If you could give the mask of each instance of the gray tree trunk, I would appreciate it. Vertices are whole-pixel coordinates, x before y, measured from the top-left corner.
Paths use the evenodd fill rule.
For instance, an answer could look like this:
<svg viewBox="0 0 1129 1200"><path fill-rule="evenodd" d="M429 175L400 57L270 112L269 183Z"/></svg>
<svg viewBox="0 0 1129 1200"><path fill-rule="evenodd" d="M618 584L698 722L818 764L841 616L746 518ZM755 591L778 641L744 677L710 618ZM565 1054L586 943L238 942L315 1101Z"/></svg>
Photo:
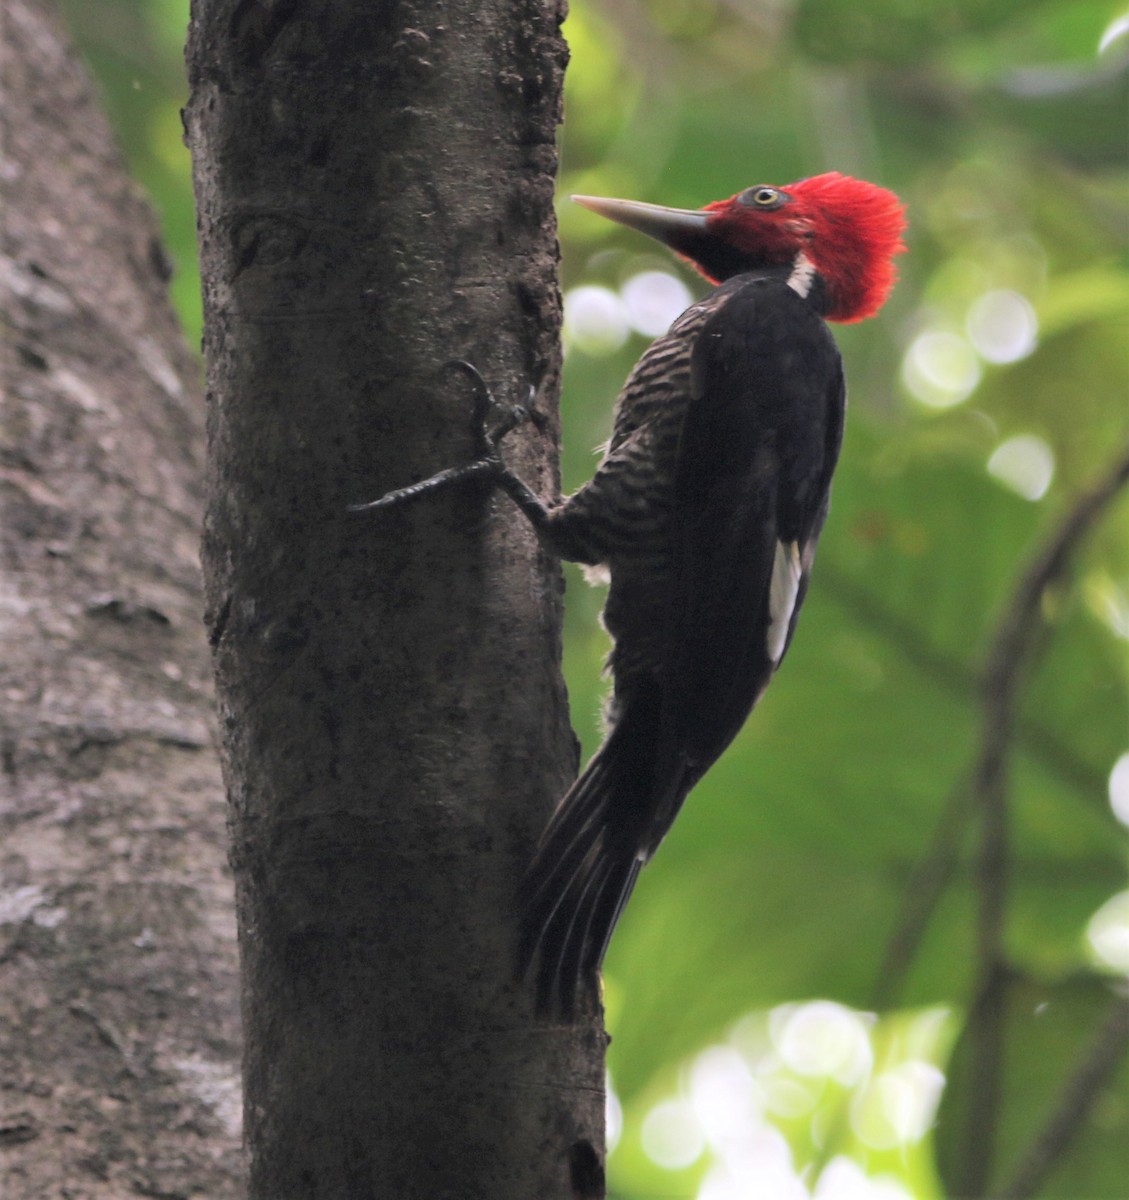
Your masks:
<svg viewBox="0 0 1129 1200"><path fill-rule="evenodd" d="M197 557L204 437L197 364L184 346L166 298L167 268L152 216L130 180L81 67L43 0L5 0L0 18L3 143L0 208L0 743L0 1194L7 1200L203 1195L218 1200L241 1195L236 946L221 783L212 732L212 692Z"/></svg>
<svg viewBox="0 0 1129 1200"><path fill-rule="evenodd" d="M194 162L204 281L210 448L205 570L232 825L244 980L248 1140L254 1198L363 1197L542 1200L602 1194L604 1037L598 1015L572 1027L536 1024L527 992L512 982L516 885L550 809L574 775L576 754L559 667L561 576L510 502L472 485L378 517L348 514L347 507L473 455L469 387L442 364L453 356L473 361L503 400L525 402L531 384L550 419L544 432L530 424L507 441L509 459L542 494L555 493L559 306L552 204L564 53L558 3L500 0L477 4L196 0L190 33L188 131Z"/></svg>

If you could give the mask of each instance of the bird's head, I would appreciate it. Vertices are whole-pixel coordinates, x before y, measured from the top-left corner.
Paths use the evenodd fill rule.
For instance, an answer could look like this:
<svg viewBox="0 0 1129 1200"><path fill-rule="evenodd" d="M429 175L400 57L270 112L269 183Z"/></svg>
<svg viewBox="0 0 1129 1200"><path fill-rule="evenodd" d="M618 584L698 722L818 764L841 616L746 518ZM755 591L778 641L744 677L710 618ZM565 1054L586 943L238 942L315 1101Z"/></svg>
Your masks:
<svg viewBox="0 0 1129 1200"><path fill-rule="evenodd" d="M814 277L819 280L823 314L829 321L852 322L874 315L885 301L897 277L892 256L905 250L901 237L906 227L904 209L898 198L887 189L831 171L780 188L760 184L698 210L683 210L629 201L575 195L572 199L595 212L663 241L712 281L720 282L739 274L765 268L795 268L800 286Z"/></svg>

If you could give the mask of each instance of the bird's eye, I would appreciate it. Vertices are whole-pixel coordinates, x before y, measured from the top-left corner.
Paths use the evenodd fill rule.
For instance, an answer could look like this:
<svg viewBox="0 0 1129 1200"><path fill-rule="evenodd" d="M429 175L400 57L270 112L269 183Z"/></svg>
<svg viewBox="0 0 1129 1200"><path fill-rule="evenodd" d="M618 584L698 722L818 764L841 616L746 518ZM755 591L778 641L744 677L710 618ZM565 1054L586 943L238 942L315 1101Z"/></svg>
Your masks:
<svg viewBox="0 0 1129 1200"><path fill-rule="evenodd" d="M778 207L785 202L786 196L775 188L764 186L757 186L748 189L738 196L738 202L747 207L756 207L764 209L770 209Z"/></svg>

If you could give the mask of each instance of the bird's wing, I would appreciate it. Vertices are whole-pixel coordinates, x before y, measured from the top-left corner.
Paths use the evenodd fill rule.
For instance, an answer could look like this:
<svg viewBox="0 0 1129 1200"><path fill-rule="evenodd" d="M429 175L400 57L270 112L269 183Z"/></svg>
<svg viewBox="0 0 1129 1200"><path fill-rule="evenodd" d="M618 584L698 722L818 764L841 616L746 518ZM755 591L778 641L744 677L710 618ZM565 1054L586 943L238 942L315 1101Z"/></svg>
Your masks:
<svg viewBox="0 0 1129 1200"><path fill-rule="evenodd" d="M729 744L773 674L786 650L804 594L815 542L826 513L830 481L841 440L845 395L839 354L826 327L807 304L779 280L753 280L734 290L718 307L696 339L691 362L692 394L679 441L674 496L673 571L662 668L664 752L681 759L668 765L670 777L681 775L683 795ZM674 810L657 816L652 850L675 817L682 796L671 798Z"/></svg>

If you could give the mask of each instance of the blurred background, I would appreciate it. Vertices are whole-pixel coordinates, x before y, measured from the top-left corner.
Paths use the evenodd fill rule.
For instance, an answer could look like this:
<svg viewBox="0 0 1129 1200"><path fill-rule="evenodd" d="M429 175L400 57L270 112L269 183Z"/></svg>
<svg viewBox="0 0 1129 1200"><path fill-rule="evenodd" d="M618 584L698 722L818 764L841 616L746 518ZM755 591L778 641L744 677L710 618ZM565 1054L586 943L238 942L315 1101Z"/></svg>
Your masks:
<svg viewBox="0 0 1129 1200"><path fill-rule="evenodd" d="M1105 473L1129 441L1129 9L1101 0L573 0L560 193L565 303L565 488L591 475L619 385L644 347L705 285L646 240L566 203L570 191L697 207L745 188L835 169L889 186L906 200L911 225L898 288L878 319L838 330L852 395L847 440L809 599L790 658L738 741L695 792L621 922L605 970L610 1053L610 1185L613 1196L724 1200L926 1200L951 1194L970 1149L966 1118L976 1053L965 1035L978 972L976 862L981 829L969 785L984 727L982 662L1023 570L1086 487ZM1129 971L1129 500L1122 495L1083 544L1067 575L1042 597L1036 661L1024 678L1008 763L1008 872L1003 935L1009 970L997 1181L1015 1174L1085 1058L1117 1053L1099 1032ZM180 127L187 0L65 0L62 7L96 75L137 177L157 204L177 271L172 286L190 344L199 345L200 319L189 167ZM1053 1157L1036 1194L1066 1198L1126 1196L1129 1076L1124 1063L1091 1095L1078 1137ZM602 595L570 570L565 658L575 725L588 755L599 742Z"/></svg>

